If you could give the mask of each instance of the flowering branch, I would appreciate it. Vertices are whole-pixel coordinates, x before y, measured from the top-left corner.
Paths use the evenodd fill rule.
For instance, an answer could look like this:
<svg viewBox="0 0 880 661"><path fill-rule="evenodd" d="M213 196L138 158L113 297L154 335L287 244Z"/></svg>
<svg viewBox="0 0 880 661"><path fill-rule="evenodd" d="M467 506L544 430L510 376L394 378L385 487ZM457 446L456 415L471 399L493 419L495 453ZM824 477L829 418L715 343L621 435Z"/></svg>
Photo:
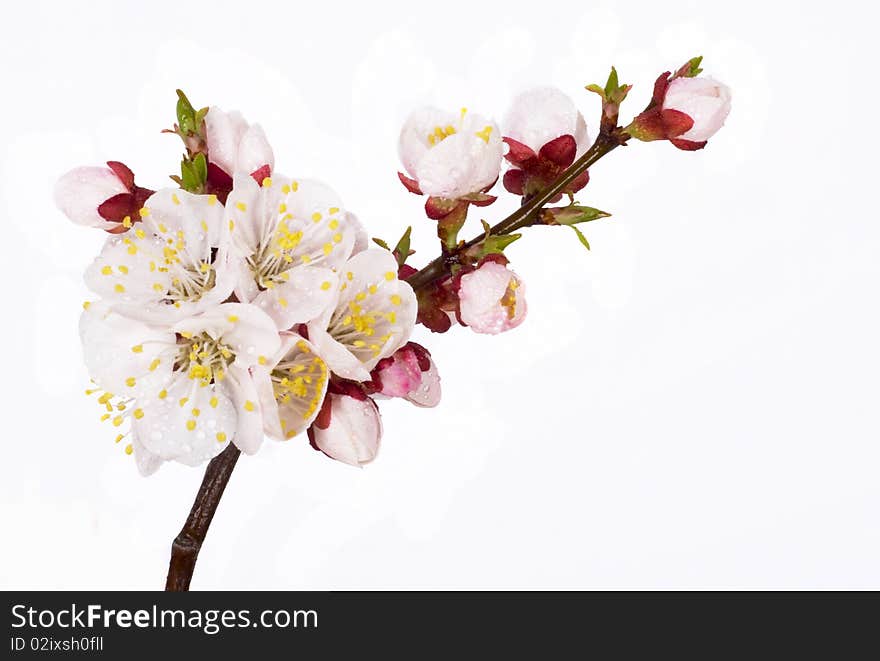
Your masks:
<svg viewBox="0 0 880 661"><path fill-rule="evenodd" d="M365 229L331 188L322 183L275 172L274 154L261 128L215 106L198 109L178 89L177 122L167 131L181 137L185 148L174 188L149 189L136 184L134 172L119 161L71 170L55 186L56 203L74 222L108 232L102 250L85 272L85 283L99 298L85 303L79 326L83 352L101 414L143 476L152 474L167 460L194 467L209 462L189 515L172 545L165 590L188 591L202 544L240 454L257 452L267 437L280 443L298 436L332 459L360 468L377 457L382 431L378 400L395 397L425 408L440 402L440 376L428 349L409 340L417 322L438 333L458 324L478 333L495 334L516 328L527 316L524 282L508 267L505 249L522 236L518 231L535 225L569 226L588 250L590 245L578 226L610 214L575 202L574 195L589 183L589 167L628 140L665 140L682 150L700 150L722 125L730 107L729 89L709 78L699 78L701 60L696 57L674 72L660 74L649 106L622 129L618 114L631 86L620 83L613 67L605 85L586 87L603 99L597 139L590 144L586 122L572 99L554 88L537 88L517 95L501 127L492 120L463 108L456 114L428 107L413 112L400 133L401 183L413 194L426 195L425 214L436 226L441 254L419 270L411 266L411 227L392 248L379 238L371 250ZM520 198L520 207L495 225L482 221L483 233L466 242L458 239L471 206L488 207L498 199L490 192L499 180L506 191ZM549 207L567 196L568 204Z"/></svg>

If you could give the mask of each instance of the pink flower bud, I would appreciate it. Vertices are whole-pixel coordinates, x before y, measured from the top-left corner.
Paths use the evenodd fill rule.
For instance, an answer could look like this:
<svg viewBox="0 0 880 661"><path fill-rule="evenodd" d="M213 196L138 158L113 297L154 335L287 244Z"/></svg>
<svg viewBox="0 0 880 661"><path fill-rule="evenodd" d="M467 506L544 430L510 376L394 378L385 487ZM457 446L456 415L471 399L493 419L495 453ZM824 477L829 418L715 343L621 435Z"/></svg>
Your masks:
<svg viewBox="0 0 880 661"><path fill-rule="evenodd" d="M124 231L140 220L138 212L147 198L153 191L135 186L132 171L120 162L110 161L107 167L78 167L64 174L55 185L54 198L57 207L75 223L104 230L113 233Z"/></svg>
<svg viewBox="0 0 880 661"><path fill-rule="evenodd" d="M729 88L723 84L708 77L679 77L670 82L663 101L663 110L673 110L686 114L694 122L691 128L675 138L681 140L697 143L705 142L721 128L731 109L731 94Z"/></svg>
<svg viewBox="0 0 880 661"><path fill-rule="evenodd" d="M370 385L373 391L388 397L399 397L404 398L419 406L432 407L439 403L441 395L439 375L429 352L420 345L410 342L389 357L380 361L371 373L372 381Z"/></svg>
<svg viewBox="0 0 880 661"><path fill-rule="evenodd" d="M585 120L571 99L559 89L551 87L538 87L523 92L515 97L504 119L502 126L504 136L526 146L536 153L547 144L564 135L573 136L578 156L590 145Z"/></svg>
<svg viewBox="0 0 880 661"><path fill-rule="evenodd" d="M252 174L264 168L265 176L269 175L274 167L274 154L260 125L249 125L239 112L226 112L216 107L211 107L205 118L206 136L209 163L219 167L223 172L231 177L241 172Z"/></svg>
<svg viewBox="0 0 880 661"><path fill-rule="evenodd" d="M348 394L328 393L321 413L310 428L308 433L314 447L334 459L355 466L361 466L372 461L378 452L382 434L382 424L378 409L370 397L355 397Z"/></svg>
<svg viewBox="0 0 880 661"><path fill-rule="evenodd" d="M477 269L461 276L458 289L459 305L459 320L477 333L497 334L517 327L524 319L527 312L524 284L515 273L496 261L484 261Z"/></svg>

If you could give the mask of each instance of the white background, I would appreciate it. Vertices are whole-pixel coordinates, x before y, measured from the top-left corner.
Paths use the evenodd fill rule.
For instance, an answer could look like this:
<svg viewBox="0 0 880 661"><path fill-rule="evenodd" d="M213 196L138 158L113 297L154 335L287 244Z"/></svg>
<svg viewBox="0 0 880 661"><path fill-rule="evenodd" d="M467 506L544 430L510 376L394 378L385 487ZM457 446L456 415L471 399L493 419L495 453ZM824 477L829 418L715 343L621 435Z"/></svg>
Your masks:
<svg viewBox="0 0 880 661"><path fill-rule="evenodd" d="M662 143L630 145L597 164L581 201L613 212L615 217L584 227L594 249L588 254L564 228L535 228L508 253L527 285L530 316L520 329L495 338L460 330L434 337L420 329L443 374L444 401L427 412L397 401L383 405L385 436L379 458L363 471L335 463L301 443L271 444L238 465L199 560L193 588L880 588L880 424L878 420L880 237L876 199L878 114L876 20L863 3L674 2L466 3L277 3L7 3L3 8L0 200L3 280L0 588L159 588L163 584L169 547L191 504L202 471L168 464L149 480L140 477L87 397L76 324L86 292L80 274L104 241L102 233L74 227L52 206L51 185L72 166L120 159L133 167L142 185L161 187L178 165L179 142L157 132L173 122L175 87L184 87L195 104L238 108L267 129L280 173L328 180L375 234L393 241L407 224L415 225L417 263L434 255L431 224L397 181L396 136L402 120L415 105L464 106L500 119L512 94L533 83L557 84L579 103L595 134L598 101L582 85L603 80L611 63L635 86L624 116L643 108L657 74L701 53L707 72L733 87L734 107L726 126L703 152L684 153ZM506 199L483 212L493 222L515 204Z"/></svg>

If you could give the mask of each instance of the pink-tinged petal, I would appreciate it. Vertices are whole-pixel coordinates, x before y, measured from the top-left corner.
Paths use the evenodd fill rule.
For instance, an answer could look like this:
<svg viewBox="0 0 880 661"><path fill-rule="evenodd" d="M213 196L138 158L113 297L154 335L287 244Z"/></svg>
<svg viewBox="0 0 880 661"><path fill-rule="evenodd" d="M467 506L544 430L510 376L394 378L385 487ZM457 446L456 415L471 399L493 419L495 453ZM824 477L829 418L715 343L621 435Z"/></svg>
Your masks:
<svg viewBox="0 0 880 661"><path fill-rule="evenodd" d="M515 328L524 320L527 311L524 284L514 273L501 264L494 261L486 261L476 270L461 276L458 293L459 299L459 315L462 322L478 333L495 334Z"/></svg>
<svg viewBox="0 0 880 661"><path fill-rule="evenodd" d="M690 117L693 122L692 126L680 133L669 134L670 136L693 143L705 142L715 134L723 125L731 109L731 93L729 88L723 84L708 77L680 77L671 81L666 89L663 104L664 111L672 110L680 112Z"/></svg>
<svg viewBox="0 0 880 661"><path fill-rule="evenodd" d="M54 199L57 206L69 219L78 224L106 230L115 228L117 224L106 220L98 212L99 206L109 199L129 192L122 181L109 167L78 167L62 176L56 184L54 191Z"/></svg>
<svg viewBox="0 0 880 661"><path fill-rule="evenodd" d="M353 466L362 466L372 461L378 453L382 434L382 423L378 410L372 399L368 398L361 400L345 395L329 394L330 408L330 425L323 429L316 424L311 427L311 435L315 446L330 457Z"/></svg>
<svg viewBox="0 0 880 661"><path fill-rule="evenodd" d="M214 164L230 177L237 172L235 168L240 143L248 127L247 123L240 113L234 111L228 113L217 107L211 107L205 118L208 158L209 162ZM256 168L252 168L249 172Z"/></svg>
<svg viewBox="0 0 880 661"><path fill-rule="evenodd" d="M428 370L422 372L421 381L418 387L407 394L406 399L418 406L428 408L437 406L441 399L441 386L439 373L434 362L431 358Z"/></svg>
<svg viewBox="0 0 880 661"><path fill-rule="evenodd" d="M383 359L372 372L373 382L378 388L378 392L389 397L405 397L412 391L418 388L421 384L422 374L417 358L414 352L405 346L397 351L393 356Z"/></svg>
<svg viewBox="0 0 880 661"><path fill-rule="evenodd" d="M252 125L245 132L238 147L235 170L237 172L246 172L251 173L267 166L271 172L274 167L274 154L262 128L258 125Z"/></svg>
<svg viewBox="0 0 880 661"><path fill-rule="evenodd" d="M578 147L587 142L586 127L583 118L571 98L558 89L551 87L538 87L523 92L515 97L502 123L504 135L528 147L534 152L538 152L544 145L564 135L573 135Z"/></svg>

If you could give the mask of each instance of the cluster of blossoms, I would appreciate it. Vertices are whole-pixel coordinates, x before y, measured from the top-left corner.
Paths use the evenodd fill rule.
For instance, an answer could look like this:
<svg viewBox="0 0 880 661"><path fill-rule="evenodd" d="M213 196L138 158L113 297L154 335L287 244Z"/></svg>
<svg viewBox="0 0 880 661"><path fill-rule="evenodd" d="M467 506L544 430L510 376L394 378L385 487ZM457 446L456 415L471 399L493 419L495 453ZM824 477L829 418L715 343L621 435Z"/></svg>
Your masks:
<svg viewBox="0 0 880 661"><path fill-rule="evenodd" d="M526 318L525 285L510 268L504 249L521 235L513 231L532 225L567 225L588 245L576 225L608 214L577 204L572 197L590 181L585 161L632 139L667 140L682 149L699 149L720 127L729 110L730 96L724 85L697 77L699 60L693 60L676 72L659 77L650 105L625 128L617 127L617 112L630 87L618 85L615 71L604 88L590 86L604 101L598 140L591 145L586 123L572 100L558 89L538 88L517 96L499 128L494 121L463 108L453 113L426 107L411 114L400 133L401 182L412 193L426 197L425 214L437 227L442 255L419 271L407 263L411 250L408 229L393 248L377 238L372 248L358 219L326 184L276 173L273 152L261 128L216 107L195 110L181 92L173 132L183 139L186 149L176 187L154 190L137 186L132 171L121 163L73 169L56 186L56 204L73 221L109 233L100 255L86 271L85 282L99 299L84 304L80 327L85 359L102 413L143 474L153 473L164 460L199 466L232 443L245 453L256 453L265 436L283 441L305 433L313 447L340 461L359 466L375 458L383 431L376 400L395 396L427 408L439 404L440 376L427 348L408 340L417 322L437 333L458 325L492 335L515 328ZM507 192L521 197L524 210L466 243L458 239L471 206L484 207L497 200L490 192L500 177ZM569 204L548 208L566 196Z"/></svg>

